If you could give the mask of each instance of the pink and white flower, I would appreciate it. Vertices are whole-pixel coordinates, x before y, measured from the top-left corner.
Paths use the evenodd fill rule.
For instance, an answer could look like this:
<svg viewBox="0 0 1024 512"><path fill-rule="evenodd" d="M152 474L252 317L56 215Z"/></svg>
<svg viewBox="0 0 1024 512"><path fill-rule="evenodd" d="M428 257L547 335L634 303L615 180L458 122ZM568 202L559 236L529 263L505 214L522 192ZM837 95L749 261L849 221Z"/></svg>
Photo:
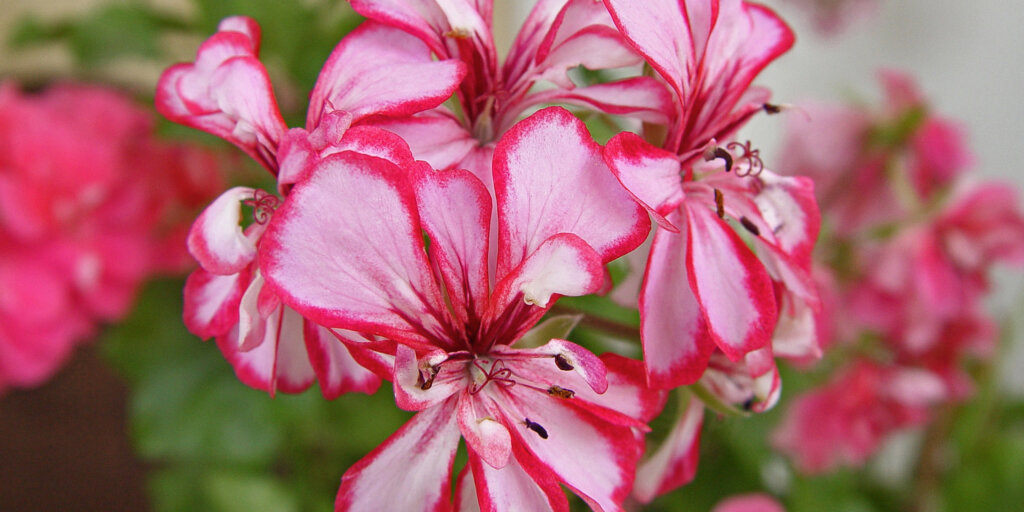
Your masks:
<svg viewBox="0 0 1024 512"><path fill-rule="evenodd" d="M645 388L639 363L615 356L597 357L572 342L544 337L529 346L515 346L562 295L592 294L605 284L604 264L640 245L650 225L647 217L616 182L583 124L564 109L548 108L515 125L495 147L493 167L494 200L483 181L467 170L436 171L423 162L403 165L346 151L326 158L294 190L270 222L259 251L267 282L291 307L322 326L359 332L374 340L365 344L393 362L395 396L400 407L419 412L403 427L342 477L336 510L448 510L452 465L460 436L466 440L470 461L459 477L455 501L460 510L569 510L559 484L569 487L597 510L619 510L631 487L635 465L641 453L644 424L660 410L663 396ZM492 209L497 212L497 244L489 241Z"/></svg>
<svg viewBox="0 0 1024 512"><path fill-rule="evenodd" d="M643 61L621 37L604 6L591 0L542 0L536 3L514 41L504 63L500 62L492 31L492 0L450 2L439 0L414 1L406 0L371 1L355 0L350 3L356 11L370 19L399 28L423 41L440 59L459 59L466 65L467 75L457 91L458 115L450 108L442 106L411 118L385 121L377 124L400 135L411 145L415 155L438 169L459 168L470 170L490 188L492 154L496 140L525 114L539 106L555 103L574 105L588 109L658 123L664 122L670 106L668 91L653 79L638 76L613 82L577 86L568 73L579 65L591 70L613 69L639 65Z"/></svg>
<svg viewBox="0 0 1024 512"><path fill-rule="evenodd" d="M319 159L340 151L358 151L405 163L413 161L407 145L391 133L364 126L367 117L404 116L436 106L449 97L464 76L464 66L457 61L434 61L427 46L403 32L374 23L366 23L342 40L331 54L312 92L306 127L288 129L278 111L267 73L258 59L260 27L252 20L241 16L222 20L218 32L199 48L195 62L176 65L164 72L157 89L157 107L167 118L217 135L239 146L277 177L277 195L247 187L232 188L211 204L196 221L188 237L189 249L203 267L191 276L186 286L185 323L192 332L204 338L214 337L244 383L271 393L304 391L316 377L325 396L331 398L348 391L372 392L379 384L379 378L358 364L344 341L352 337L339 337L313 324L282 303L273 291L264 287L256 253L268 221L289 191ZM243 230L240 205L252 206L254 222Z"/></svg>

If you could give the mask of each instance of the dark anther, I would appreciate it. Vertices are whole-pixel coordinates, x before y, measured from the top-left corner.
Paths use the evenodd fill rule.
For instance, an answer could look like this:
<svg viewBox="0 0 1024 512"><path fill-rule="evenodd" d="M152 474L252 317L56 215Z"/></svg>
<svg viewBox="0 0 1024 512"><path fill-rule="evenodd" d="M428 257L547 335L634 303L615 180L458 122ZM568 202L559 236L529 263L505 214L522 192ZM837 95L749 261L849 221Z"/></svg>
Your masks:
<svg viewBox="0 0 1024 512"><path fill-rule="evenodd" d="M561 354L555 355L555 361L558 368L563 371L570 371L574 370L574 366L570 363L568 359Z"/></svg>
<svg viewBox="0 0 1024 512"><path fill-rule="evenodd" d="M725 215L724 202L724 195L717 187L714 191L714 197L716 208L716 212L719 217L724 219Z"/></svg>
<svg viewBox="0 0 1024 512"><path fill-rule="evenodd" d="M430 366L427 371L429 377L424 377L424 371L420 371L417 383L420 389L425 391L431 388L435 378L440 370L440 366Z"/></svg>
<svg viewBox="0 0 1024 512"><path fill-rule="evenodd" d="M527 428L533 431L540 437L543 439L548 439L548 434L545 428L539 424L534 422L527 418L525 418L524 421Z"/></svg>
<svg viewBox="0 0 1024 512"><path fill-rule="evenodd" d="M276 196L260 189L256 189L252 199L243 200L243 204L253 207L254 221L260 224L266 224L269 220L272 213L280 204L280 199Z"/></svg>
<svg viewBox="0 0 1024 512"><path fill-rule="evenodd" d="M573 398L575 394L574 391L556 385L552 385L547 391L549 395L554 396L560 398L568 399Z"/></svg>
<svg viewBox="0 0 1024 512"><path fill-rule="evenodd" d="M763 110L768 114L779 114L782 110L782 106L774 104L768 103L763 103Z"/></svg>
<svg viewBox="0 0 1024 512"><path fill-rule="evenodd" d="M751 233L756 236L760 235L759 229L752 221L745 217L741 217L740 220L741 225Z"/></svg>
<svg viewBox="0 0 1024 512"><path fill-rule="evenodd" d="M753 149L749 140L744 143L735 142L730 142L726 147L737 152L742 151L742 154L738 160L746 160L748 166L746 171L737 170L737 176L743 177L748 176L758 176L764 168L764 164L759 155L759 149Z"/></svg>
<svg viewBox="0 0 1024 512"><path fill-rule="evenodd" d="M743 402L742 407L745 411L751 411L755 402L755 401L754 397L750 397L745 401Z"/></svg>
<svg viewBox="0 0 1024 512"><path fill-rule="evenodd" d="M717 146L704 152L704 157L705 161L710 161L720 157L725 163L725 168L726 172L731 171L733 164L733 156L724 148Z"/></svg>

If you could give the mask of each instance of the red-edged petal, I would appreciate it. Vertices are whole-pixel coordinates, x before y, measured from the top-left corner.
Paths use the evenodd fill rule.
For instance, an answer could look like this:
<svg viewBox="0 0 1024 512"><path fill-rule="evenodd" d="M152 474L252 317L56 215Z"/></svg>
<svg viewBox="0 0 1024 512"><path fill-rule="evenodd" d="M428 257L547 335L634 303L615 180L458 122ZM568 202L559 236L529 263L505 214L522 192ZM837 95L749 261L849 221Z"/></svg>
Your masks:
<svg viewBox="0 0 1024 512"><path fill-rule="evenodd" d="M652 214L660 226L671 231L678 231L680 227L674 225L666 219L665 215L674 210L682 203L684 196L680 164L677 156L673 154L651 145L635 134L628 132L623 132L612 138L604 148L603 155L609 167L620 182L638 202Z"/></svg>
<svg viewBox="0 0 1024 512"><path fill-rule="evenodd" d="M486 311L490 292L488 270L489 232L492 200L484 184L468 171L456 170L438 172L428 168L420 168L413 178L419 215L424 229L430 238L429 255L440 271L455 316L462 323L468 322L470 317L480 320Z"/></svg>
<svg viewBox="0 0 1024 512"><path fill-rule="evenodd" d="M661 82L649 77L635 77L619 81L569 89L551 89L532 94L523 100L524 104L556 103L561 102L598 110L612 114L626 116L657 124L667 124L672 106L670 93Z"/></svg>
<svg viewBox="0 0 1024 512"><path fill-rule="evenodd" d="M491 340L492 343L511 344L532 327L553 303L555 296L579 296L593 293L600 289L605 279L604 269L599 255L579 237L568 233L563 233L551 237L495 286L489 309L488 318L493 321L511 312L529 308L524 317L518 316L513 329L502 332L508 339Z"/></svg>
<svg viewBox="0 0 1024 512"><path fill-rule="evenodd" d="M511 436L507 428L502 424L496 407L491 399L485 395L474 396L464 390L459 401L457 412L460 430L470 451L477 454L492 468L501 469L507 466L510 460L512 451Z"/></svg>
<svg viewBox="0 0 1024 512"><path fill-rule="evenodd" d="M736 233L703 204L690 205L688 201L685 206L689 239L686 250L686 264L691 287L701 307L710 334L716 344L731 360L736 361L746 353L768 345L777 317L776 304L770 278L764 267Z"/></svg>
<svg viewBox="0 0 1024 512"><path fill-rule="evenodd" d="M791 257L806 270L810 268L811 253L818 236L821 218L814 192L814 181L803 177L782 177L770 172L764 171L757 177L763 185L754 199L773 236L778 247Z"/></svg>
<svg viewBox="0 0 1024 512"><path fill-rule="evenodd" d="M551 107L540 111L517 124L502 137L495 150L493 172L498 209L499 237L498 276L504 276L555 233L571 233L583 239L607 262L633 249L643 242L649 229L649 218L614 178L601 156L601 148L591 138L584 124L563 108Z"/></svg>
<svg viewBox="0 0 1024 512"><path fill-rule="evenodd" d="M403 171L389 161L350 152L329 156L303 181L296 186L269 224L260 246L260 260L265 276L286 303L314 322L329 327L338 327L418 343L430 340L443 346L450 343L441 324L446 319L444 302L427 260L413 192Z"/></svg>
<svg viewBox="0 0 1024 512"><path fill-rule="evenodd" d="M225 335L239 321L239 303L249 283L249 273L247 269L237 274L223 275L212 274L202 269L196 269L187 279L184 290L184 322L189 331L203 339Z"/></svg>
<svg viewBox="0 0 1024 512"><path fill-rule="evenodd" d="M364 367L355 360L346 344L331 333L328 329L306 320L304 327L304 338L310 362L316 374L321 392L326 399L330 400L349 392L374 393L380 386L381 380L377 375Z"/></svg>
<svg viewBox="0 0 1024 512"><path fill-rule="evenodd" d="M456 397L418 413L382 444L354 465L343 475L335 506L336 511L366 511L375 512L387 510L445 511L450 509L450 495L452 466L460 437L455 414Z"/></svg>
<svg viewBox="0 0 1024 512"><path fill-rule="evenodd" d="M246 18L236 17L223 20L218 32L201 45L194 64L178 64L166 70L159 80L155 101L158 110L169 119L219 136L237 145L270 170L276 173L276 163L274 152L287 127L279 113L266 70L256 57L259 44L259 30L255 22Z"/></svg>
<svg viewBox="0 0 1024 512"><path fill-rule="evenodd" d="M535 457L596 511L618 511L631 490L636 463L642 449L638 439L631 428L611 424L584 410L567 404L564 399L551 397L530 391L508 395L508 402L503 410L508 424L521 426L512 430L515 443L523 443ZM526 419L537 424L547 433L546 438L527 428Z"/></svg>
<svg viewBox="0 0 1024 512"><path fill-rule="evenodd" d="M320 74L311 96L306 127L311 130L317 126L322 115L335 110L341 110L353 115L353 122L369 115L405 116L438 106L454 92L465 74L464 63L454 60L433 61L429 48L413 36L394 28L368 21L344 38L332 53Z"/></svg>
<svg viewBox="0 0 1024 512"><path fill-rule="evenodd" d="M256 254L255 240L244 233L241 226L241 202L254 197L255 190L247 187L235 187L225 192L211 203L200 215L190 229L187 240L189 250L203 268L212 274L227 275L235 274L249 266Z"/></svg>
<svg viewBox="0 0 1024 512"><path fill-rule="evenodd" d="M698 462L700 437L704 411L704 403L690 395L685 406L681 408L670 433L651 457L642 462L638 468L633 493L641 502L648 503L656 497L689 483L695 476Z"/></svg>
<svg viewBox="0 0 1024 512"><path fill-rule="evenodd" d="M687 230L677 234L657 229L645 272L639 303L641 319L641 335L649 384L654 388L668 389L696 382L703 373L715 345L707 330L707 324L690 281L690 271L686 263L686 248L689 244ZM685 222L677 210L668 218L675 223Z"/></svg>
<svg viewBox="0 0 1024 512"><path fill-rule="evenodd" d="M433 168L441 170L462 166L458 164L480 143L452 116L432 111L428 114L406 118L373 120L374 125L397 134L407 142L416 158L428 162Z"/></svg>
<svg viewBox="0 0 1024 512"><path fill-rule="evenodd" d="M554 475L526 451L519 447L515 450L516 454L502 469L496 469L483 462L482 458L470 448L467 483L476 487L468 490L472 495L462 499L462 504L470 499L476 499L477 510L489 512L498 512L510 510L549 511L569 512L568 502ZM521 459L527 462L520 463Z"/></svg>
<svg viewBox="0 0 1024 512"><path fill-rule="evenodd" d="M228 335L217 339L218 346L228 361L234 368L239 380L249 386L269 393L273 395L278 391L289 393L296 393L306 390L316 378L303 341L303 318L288 307L277 307L270 315L259 319L262 325L259 331L263 336L252 350L242 351L239 347L238 333L234 331Z"/></svg>

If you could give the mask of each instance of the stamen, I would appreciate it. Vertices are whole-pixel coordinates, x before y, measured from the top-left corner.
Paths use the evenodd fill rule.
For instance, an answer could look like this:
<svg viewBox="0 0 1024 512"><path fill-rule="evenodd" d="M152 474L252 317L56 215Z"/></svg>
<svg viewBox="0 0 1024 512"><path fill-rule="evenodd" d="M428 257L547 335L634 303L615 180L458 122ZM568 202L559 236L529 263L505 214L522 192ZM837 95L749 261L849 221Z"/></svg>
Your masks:
<svg viewBox="0 0 1024 512"><path fill-rule="evenodd" d="M470 389L470 393L474 395L478 393L492 381L494 381L503 386L507 387L515 385L517 383L512 379L513 373L511 369L504 367L503 361L499 359L492 361L489 369L485 368L482 360L477 359L473 361L473 365L484 374L484 380L476 384Z"/></svg>
<svg viewBox="0 0 1024 512"><path fill-rule="evenodd" d="M719 189L715 188L714 191L714 198L716 206L716 212L719 218L724 219L725 215L724 202L724 195Z"/></svg>
<svg viewBox="0 0 1024 512"><path fill-rule="evenodd" d="M570 371L574 370L574 367L563 354L559 354L555 356L555 362L558 368L563 371Z"/></svg>
<svg viewBox="0 0 1024 512"><path fill-rule="evenodd" d="M418 384L421 390L425 391L430 389L436 377L440 370L440 364L435 366L429 366L426 370L428 377L424 378L424 370L420 371L418 380Z"/></svg>
<svg viewBox="0 0 1024 512"><path fill-rule="evenodd" d="M755 402L755 397L751 397L744 401L742 405L743 410L747 411L751 411Z"/></svg>
<svg viewBox="0 0 1024 512"><path fill-rule="evenodd" d="M783 109L784 106L765 102L762 107L765 112L770 115L780 113Z"/></svg>
<svg viewBox="0 0 1024 512"><path fill-rule="evenodd" d="M470 37L470 32L466 28L458 27L454 27L448 31L443 34L445 37L459 39L466 39Z"/></svg>
<svg viewBox="0 0 1024 512"><path fill-rule="evenodd" d="M720 157L725 163L725 168L726 172L731 171L734 162L731 154L725 149L717 145L709 148L704 152L704 161L710 161Z"/></svg>
<svg viewBox="0 0 1024 512"><path fill-rule="evenodd" d="M745 217L741 217L740 220L741 225L751 233L756 236L760 235L759 229L752 221Z"/></svg>
<svg viewBox="0 0 1024 512"><path fill-rule="evenodd" d="M524 418L524 423L528 429L534 431L537 435L543 439L548 439L548 434L545 428L539 424L532 421L528 418Z"/></svg>
<svg viewBox="0 0 1024 512"><path fill-rule="evenodd" d="M559 398L568 399L573 398L575 394L571 389L567 389L556 385L552 385L547 391L548 394Z"/></svg>
<svg viewBox="0 0 1024 512"><path fill-rule="evenodd" d="M764 165L759 154L759 149L753 149L749 140L744 143L740 143L735 141L729 143L726 147L731 150L742 151L742 155L738 158L746 161L748 165L746 171L741 172L738 168L736 175L740 177L753 176L759 175L764 170Z"/></svg>
<svg viewBox="0 0 1024 512"><path fill-rule="evenodd" d="M280 204L280 198L261 189L256 189L252 199L246 199L241 203L253 207L253 214L255 222L262 225L268 222L273 212Z"/></svg>

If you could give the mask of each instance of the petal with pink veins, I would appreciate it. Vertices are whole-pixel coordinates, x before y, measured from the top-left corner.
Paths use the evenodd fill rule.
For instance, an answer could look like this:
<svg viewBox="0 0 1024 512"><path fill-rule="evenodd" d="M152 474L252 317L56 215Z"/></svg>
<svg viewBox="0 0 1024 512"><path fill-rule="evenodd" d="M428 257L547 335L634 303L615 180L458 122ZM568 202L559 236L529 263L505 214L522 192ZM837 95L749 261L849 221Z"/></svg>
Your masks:
<svg viewBox="0 0 1024 512"><path fill-rule="evenodd" d="M459 164L479 143L454 117L432 113L399 119L385 119L369 121L374 125L395 133L407 141L416 158L427 162L435 169L443 170L455 167L463 167Z"/></svg>
<svg viewBox="0 0 1024 512"><path fill-rule="evenodd" d="M455 411L457 398L454 398L418 413L383 443L354 465L343 475L335 506L335 511L370 512L389 510L445 511L450 509L450 495L452 466L460 437Z"/></svg>
<svg viewBox="0 0 1024 512"><path fill-rule="evenodd" d="M406 172L386 160L345 151L323 160L305 180L294 187L288 199L275 213L261 242L260 262L266 278L286 303L314 322L322 325L378 334L409 343L433 342L444 348L453 343L444 332L443 322L447 322L446 307L427 260L414 196Z"/></svg>
<svg viewBox="0 0 1024 512"><path fill-rule="evenodd" d="M746 353L768 345L777 317L776 304L770 278L763 265L733 230L716 216L715 212L701 204L692 205L685 203L689 238L686 250L686 263L689 281L703 313L709 333L717 345L731 360L736 361Z"/></svg>
<svg viewBox="0 0 1024 512"><path fill-rule="evenodd" d="M434 60L428 47L406 32L377 23L368 21L344 38L334 50L322 70L311 95L307 120L307 130L316 127L322 115L334 110L342 110L352 115L354 122L370 115L405 116L438 106L453 94L465 75L465 64L456 60Z"/></svg>
<svg viewBox="0 0 1024 512"><path fill-rule="evenodd" d="M304 338L309 359L316 374L322 394L328 401L348 392L357 392L373 394L381 384L381 379L374 373L364 367L356 361L345 343L331 333L328 329L306 320L304 327Z"/></svg>
<svg viewBox="0 0 1024 512"><path fill-rule="evenodd" d="M571 233L583 239L607 262L633 249L643 242L649 229L649 219L616 180L601 157L601 148L592 139L584 124L563 108L551 107L540 111L517 124L504 135L495 148L493 169L499 226L498 276L504 276L555 233Z"/></svg>
<svg viewBox="0 0 1024 512"><path fill-rule="evenodd" d="M664 230L658 230L655 234L646 270L639 300L641 320L641 335L649 384L654 388L669 389L696 382L704 372L715 345L708 332L706 320L691 286L690 270L686 263L686 249L689 244L687 230L677 234ZM674 223L685 223L678 211L673 213L667 218Z"/></svg>
<svg viewBox="0 0 1024 512"><path fill-rule="evenodd" d="M477 320L482 318L487 308L490 292L488 271L489 231L492 203L490 195L484 185L471 172L462 170L436 171L427 167L421 167L412 178L415 191L419 215L424 229L430 240L429 253L440 272L455 316L463 323L468 322L471 316Z"/></svg>
<svg viewBox="0 0 1024 512"><path fill-rule="evenodd" d="M612 138L604 148L604 157L610 168L622 185L652 215L661 227L677 233L680 227L667 220L666 215L677 208L684 198L682 183L682 171L677 156L647 143L637 135L629 132L624 132Z"/></svg>
<svg viewBox="0 0 1024 512"><path fill-rule="evenodd" d="M475 499L480 511L499 512L509 510L550 511L569 512L568 502L555 476L530 454L519 447L514 457L502 469L496 469L488 465L470 448L467 483L476 487L468 489L471 499ZM526 464L532 471L519 462L526 459Z"/></svg>

